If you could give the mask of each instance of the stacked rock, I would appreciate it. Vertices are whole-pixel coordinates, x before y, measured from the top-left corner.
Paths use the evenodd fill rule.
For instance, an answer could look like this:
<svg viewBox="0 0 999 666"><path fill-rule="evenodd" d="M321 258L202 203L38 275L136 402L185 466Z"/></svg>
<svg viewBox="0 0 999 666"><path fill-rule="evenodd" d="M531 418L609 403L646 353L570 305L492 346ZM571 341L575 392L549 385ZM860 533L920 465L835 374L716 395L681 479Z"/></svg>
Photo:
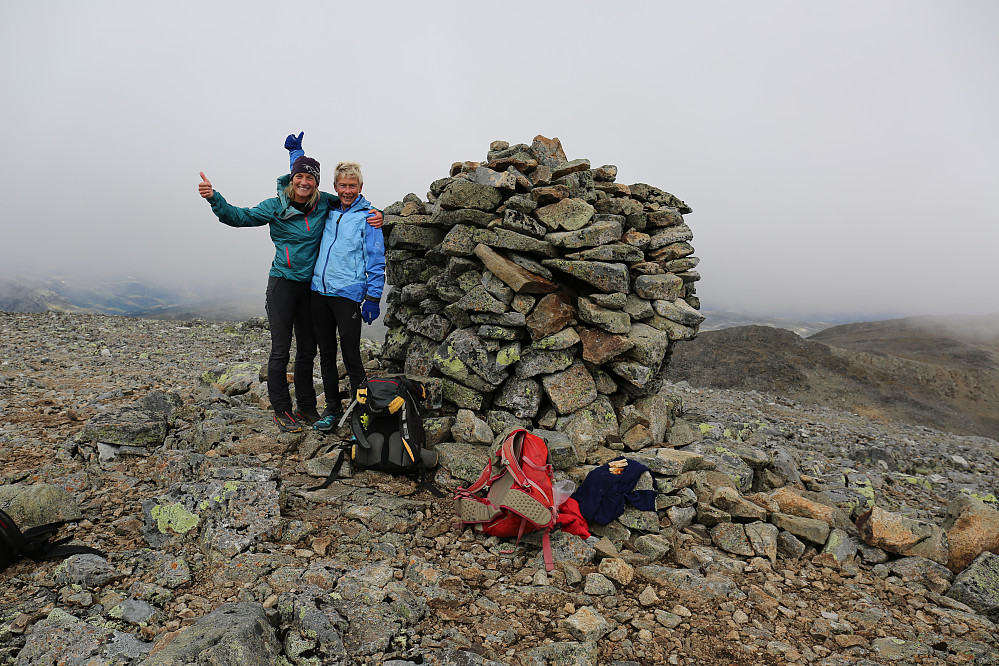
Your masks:
<svg viewBox="0 0 999 666"><path fill-rule="evenodd" d="M537 136L531 145L493 141L485 162L456 162L447 177L433 182L425 202L412 193L385 210L387 282L394 287L387 300L387 334L381 357L390 371L441 379L443 406L474 410L498 433L512 426L558 430L582 411L590 418L612 423L615 436L622 407L658 393L675 342L695 338L702 317L695 291L697 257L692 256L692 233L682 217L692 210L673 195L646 184L616 184L617 167L609 165L591 169L588 159L567 160L559 140Z"/></svg>

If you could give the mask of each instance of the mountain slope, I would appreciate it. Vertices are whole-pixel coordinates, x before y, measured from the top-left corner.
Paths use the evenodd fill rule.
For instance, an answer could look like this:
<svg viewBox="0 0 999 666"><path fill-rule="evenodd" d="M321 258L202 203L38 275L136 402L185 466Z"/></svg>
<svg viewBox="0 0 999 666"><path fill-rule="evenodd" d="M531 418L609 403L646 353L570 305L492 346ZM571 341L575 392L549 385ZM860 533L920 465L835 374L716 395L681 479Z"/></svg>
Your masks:
<svg viewBox="0 0 999 666"><path fill-rule="evenodd" d="M697 387L728 388L774 393L797 401L829 406L874 418L898 420L962 434L999 437L999 353L986 344L979 344L962 337L951 337L940 327L931 339L926 329L903 326L894 321L837 326L806 340L789 331L761 326L738 327L701 333L697 339L677 346L667 376L672 381L684 380ZM990 341L989 320L976 329L976 340ZM834 340L842 346L834 346L825 340Z"/></svg>
<svg viewBox="0 0 999 666"><path fill-rule="evenodd" d="M84 310L50 289L38 284L30 284L18 279L0 277L0 310L10 312L28 312L37 313L50 311L65 312L83 312Z"/></svg>
<svg viewBox="0 0 999 666"><path fill-rule="evenodd" d="M999 313L978 317L946 317L928 316L872 322L852 323L828 328L814 334L808 339L849 350L891 355L930 363L974 369L999 369Z"/></svg>

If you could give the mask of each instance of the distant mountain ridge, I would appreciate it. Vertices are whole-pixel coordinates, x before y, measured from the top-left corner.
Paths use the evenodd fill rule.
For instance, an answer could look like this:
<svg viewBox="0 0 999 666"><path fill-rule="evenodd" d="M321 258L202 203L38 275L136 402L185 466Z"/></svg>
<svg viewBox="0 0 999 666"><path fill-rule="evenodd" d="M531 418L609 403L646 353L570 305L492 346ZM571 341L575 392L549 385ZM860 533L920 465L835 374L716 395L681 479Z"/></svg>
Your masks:
<svg viewBox="0 0 999 666"><path fill-rule="evenodd" d="M68 312L85 312L86 310L75 305L64 297L52 290L36 284L31 284L16 278L0 278L0 310L11 312L45 312L49 311Z"/></svg>
<svg viewBox="0 0 999 666"><path fill-rule="evenodd" d="M201 292L181 286L160 286L126 277L118 280L86 281L66 277L32 278L0 276L0 311L13 312L58 312L108 314L152 319L177 320L240 321L256 317L266 317L264 281L257 288L211 293ZM362 326L362 337L374 340L383 340L387 331L381 318L372 324Z"/></svg>
<svg viewBox="0 0 999 666"><path fill-rule="evenodd" d="M0 310L11 312L44 312L49 311L91 313L170 319L187 318L198 318L214 320L241 319L264 315L263 286L258 294L230 293L223 298L209 292L179 285L161 285L128 277L100 280L80 279L69 276L33 277L0 276Z"/></svg>
<svg viewBox="0 0 999 666"><path fill-rule="evenodd" d="M875 418L889 418L957 433L999 438L999 314L974 317L921 317L840 325L828 328L806 339L786 330L762 326L745 326L702 332L696 340L677 346L668 373L670 381L686 381L694 386L770 392L802 402L825 405Z"/></svg>
<svg viewBox="0 0 999 666"><path fill-rule="evenodd" d="M712 331L739 326L760 325L789 330L803 337L811 335L825 329L837 325L834 323L807 321L784 317L757 315L748 315L738 312L715 310L701 310L701 314L705 316L705 320L700 324L700 331Z"/></svg>

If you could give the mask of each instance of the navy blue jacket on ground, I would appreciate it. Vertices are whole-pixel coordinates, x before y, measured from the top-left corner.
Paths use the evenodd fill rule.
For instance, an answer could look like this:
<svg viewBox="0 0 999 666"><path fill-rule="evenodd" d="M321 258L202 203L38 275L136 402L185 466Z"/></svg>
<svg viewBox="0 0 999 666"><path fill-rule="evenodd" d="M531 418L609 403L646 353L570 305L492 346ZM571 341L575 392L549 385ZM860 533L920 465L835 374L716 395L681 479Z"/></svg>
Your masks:
<svg viewBox="0 0 999 666"><path fill-rule="evenodd" d="M649 468L633 460L628 459L628 463L620 475L612 474L609 466L605 464L591 471L580 486L572 496L579 504L581 514L588 523L609 524L623 513L626 501L639 510L649 511L654 509L656 490L634 490L639 478L644 472L648 472ZM624 460L623 456L614 460Z"/></svg>

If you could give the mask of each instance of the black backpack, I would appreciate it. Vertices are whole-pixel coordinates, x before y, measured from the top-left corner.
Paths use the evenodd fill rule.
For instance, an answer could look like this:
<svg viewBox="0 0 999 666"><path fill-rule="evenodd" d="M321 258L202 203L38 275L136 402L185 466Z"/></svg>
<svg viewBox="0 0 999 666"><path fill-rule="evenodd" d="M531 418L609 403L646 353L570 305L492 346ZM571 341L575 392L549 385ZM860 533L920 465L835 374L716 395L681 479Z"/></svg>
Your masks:
<svg viewBox="0 0 999 666"><path fill-rule="evenodd" d="M87 553L105 556L104 552L86 546L64 545L71 537L52 542L48 541L49 536L55 533L64 521L55 522L27 529L22 532L11 517L0 509L0 573L24 557L29 557L36 562L76 554Z"/></svg>
<svg viewBox="0 0 999 666"><path fill-rule="evenodd" d="M422 477L438 465L437 452L423 448L425 437L422 417L418 402L429 397L426 388L421 382L402 376L368 378L359 387L348 411L354 441L346 444L335 443L326 451L341 450L329 476L321 485L307 489L311 491L327 488L337 477L349 449L351 461L364 468Z"/></svg>

